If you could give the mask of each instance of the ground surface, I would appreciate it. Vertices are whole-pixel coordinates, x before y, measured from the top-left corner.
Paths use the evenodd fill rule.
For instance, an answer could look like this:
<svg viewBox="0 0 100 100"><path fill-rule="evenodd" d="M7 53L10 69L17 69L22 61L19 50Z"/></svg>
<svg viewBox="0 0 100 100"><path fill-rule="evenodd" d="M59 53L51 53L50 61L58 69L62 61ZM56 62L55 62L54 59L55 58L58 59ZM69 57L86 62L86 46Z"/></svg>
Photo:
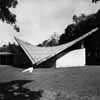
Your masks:
<svg viewBox="0 0 100 100"><path fill-rule="evenodd" d="M55 68L47 69L37 69L32 72L34 73L27 73L29 72L22 73L22 69L18 69L10 66L4 66L0 65L0 87L3 87L1 93L2 94L4 90L3 90L5 86L5 91L10 91L10 88L13 88L11 90L14 94L14 90L17 94L20 92L22 95L24 92L25 96L27 94L29 94L27 95L34 99L22 99L25 100L37 100L33 96L34 93L39 95L39 99L41 96L41 100L99 100L100 98L100 66L91 66L66 68L62 68L54 69ZM19 100L21 99L17 99L15 100ZM3 98L2 95L0 96ZM4 100L6 100L5 99L1 99ZM19 91L18 90L19 88Z"/></svg>

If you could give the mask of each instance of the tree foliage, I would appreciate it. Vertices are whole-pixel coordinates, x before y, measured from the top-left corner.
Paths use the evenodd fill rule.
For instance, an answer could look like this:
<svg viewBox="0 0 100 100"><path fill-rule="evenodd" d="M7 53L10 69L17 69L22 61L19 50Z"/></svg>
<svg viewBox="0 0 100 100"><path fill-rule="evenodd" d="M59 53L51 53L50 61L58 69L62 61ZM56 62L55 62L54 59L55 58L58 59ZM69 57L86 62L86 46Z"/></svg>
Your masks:
<svg viewBox="0 0 100 100"><path fill-rule="evenodd" d="M92 0L93 3L95 3L99 1L100 1L100 0Z"/></svg>
<svg viewBox="0 0 100 100"><path fill-rule="evenodd" d="M10 9L12 8L16 8L16 6L18 3L18 1L16 0L0 0L0 20L9 24L13 25L14 29L18 32L20 31L17 25L16 24L16 15L13 13L12 13Z"/></svg>
<svg viewBox="0 0 100 100"><path fill-rule="evenodd" d="M74 21L75 22L67 26L67 29L66 27L65 31L60 37L59 43L61 44L66 43L75 39L83 34L84 34L90 31L94 28L99 27L100 29L100 16L99 18L100 14L100 10L99 9L96 13L88 15L83 15L82 13L82 15L78 17L79 16L74 15L74 19L73 17Z"/></svg>
<svg viewBox="0 0 100 100"><path fill-rule="evenodd" d="M46 47L53 46L57 46L59 43L59 35L56 33L55 33L51 35L50 38L44 41L40 44L37 46Z"/></svg>

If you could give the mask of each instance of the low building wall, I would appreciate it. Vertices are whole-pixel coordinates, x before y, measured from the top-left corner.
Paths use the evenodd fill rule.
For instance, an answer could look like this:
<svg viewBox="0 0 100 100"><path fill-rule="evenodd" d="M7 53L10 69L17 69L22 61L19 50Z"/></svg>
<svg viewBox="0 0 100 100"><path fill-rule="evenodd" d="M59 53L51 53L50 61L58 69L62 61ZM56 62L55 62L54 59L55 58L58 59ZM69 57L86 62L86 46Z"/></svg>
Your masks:
<svg viewBox="0 0 100 100"><path fill-rule="evenodd" d="M62 67L66 67L79 66L84 66L86 64L86 60L84 59L86 59L85 54L85 49L76 49L78 50L74 50L66 54L60 58L56 61L56 66L57 68Z"/></svg>

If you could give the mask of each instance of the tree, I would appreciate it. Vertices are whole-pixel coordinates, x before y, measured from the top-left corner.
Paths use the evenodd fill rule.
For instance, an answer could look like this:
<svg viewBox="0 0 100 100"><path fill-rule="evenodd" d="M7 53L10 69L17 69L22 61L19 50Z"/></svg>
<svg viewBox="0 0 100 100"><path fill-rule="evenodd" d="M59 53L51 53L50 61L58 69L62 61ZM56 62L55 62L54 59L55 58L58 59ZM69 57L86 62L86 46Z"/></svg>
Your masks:
<svg viewBox="0 0 100 100"><path fill-rule="evenodd" d="M100 1L100 0L92 0L93 3L96 3L98 1Z"/></svg>
<svg viewBox="0 0 100 100"><path fill-rule="evenodd" d="M53 46L57 46L59 43L59 36L55 31L54 34L51 35L50 38L44 41L40 44L37 46L46 47Z"/></svg>
<svg viewBox="0 0 100 100"><path fill-rule="evenodd" d="M86 19L86 15L84 14L79 15L81 16L73 15L73 19L72 17L73 21L73 22L77 23L81 21Z"/></svg>
<svg viewBox="0 0 100 100"><path fill-rule="evenodd" d="M18 32L21 30L19 28L16 24L16 15L13 13L12 13L10 9L12 8L16 8L16 6L18 3L18 1L16 0L0 0L0 19L2 22L6 22L8 24L12 25L14 29Z"/></svg>

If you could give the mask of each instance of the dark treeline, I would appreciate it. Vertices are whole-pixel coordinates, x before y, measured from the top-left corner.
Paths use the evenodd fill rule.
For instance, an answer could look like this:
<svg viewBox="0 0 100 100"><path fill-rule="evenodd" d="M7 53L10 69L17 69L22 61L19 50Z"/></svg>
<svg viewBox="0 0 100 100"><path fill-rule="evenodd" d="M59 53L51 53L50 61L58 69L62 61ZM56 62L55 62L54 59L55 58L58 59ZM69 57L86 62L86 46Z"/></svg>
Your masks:
<svg viewBox="0 0 100 100"><path fill-rule="evenodd" d="M29 59L20 46L15 44L16 43L12 43L11 45L10 41L8 45L4 45L0 48L0 52L8 52L12 53L13 57L13 59L11 58L12 63L10 64L14 64L12 65L18 67L23 68L29 68L27 67L32 66L32 64L30 60Z"/></svg>
<svg viewBox="0 0 100 100"><path fill-rule="evenodd" d="M59 44L61 44L71 41L84 34L88 32L97 27L100 27L100 16L99 18L100 14L100 10L98 10L97 13L88 15L87 16L83 14L82 15L78 17L75 15L74 14L73 19L74 23L70 25L67 25L69 26L65 29L65 33L61 35L59 42Z"/></svg>

